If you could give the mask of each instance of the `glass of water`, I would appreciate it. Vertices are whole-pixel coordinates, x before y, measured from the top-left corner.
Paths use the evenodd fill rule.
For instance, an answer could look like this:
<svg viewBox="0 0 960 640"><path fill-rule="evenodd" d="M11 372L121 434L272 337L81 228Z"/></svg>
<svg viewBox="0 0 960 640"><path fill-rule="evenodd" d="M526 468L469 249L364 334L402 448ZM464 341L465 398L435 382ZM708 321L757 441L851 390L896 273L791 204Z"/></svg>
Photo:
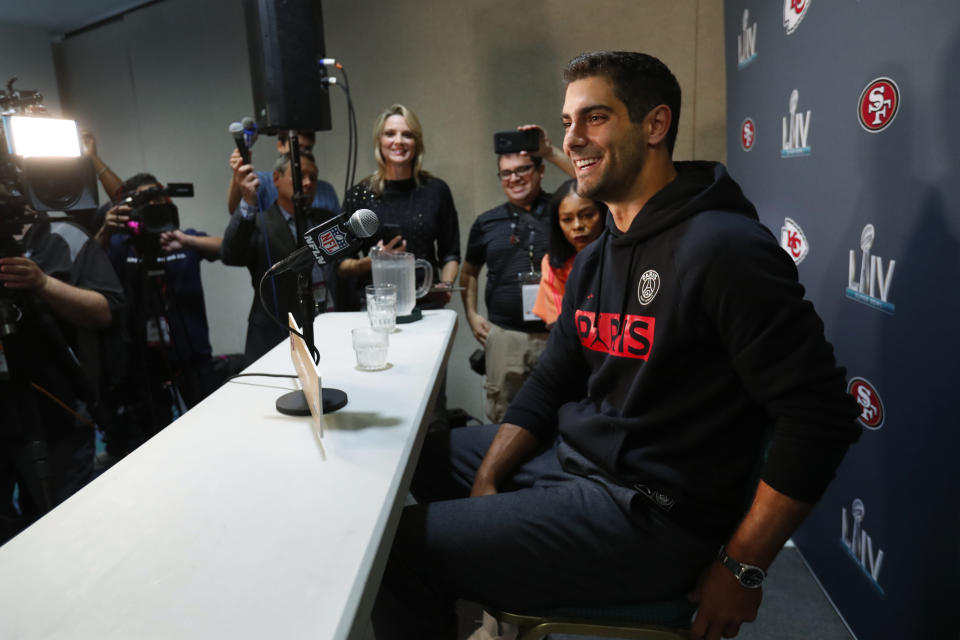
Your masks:
<svg viewBox="0 0 960 640"><path fill-rule="evenodd" d="M365 287L367 311L371 328L387 333L392 332L395 327L397 312L397 286L393 284L372 284Z"/></svg>
<svg viewBox="0 0 960 640"><path fill-rule="evenodd" d="M388 333L368 327L360 327L352 330L352 342L357 361L357 368L363 370L378 370L387 367L387 354L389 343Z"/></svg>

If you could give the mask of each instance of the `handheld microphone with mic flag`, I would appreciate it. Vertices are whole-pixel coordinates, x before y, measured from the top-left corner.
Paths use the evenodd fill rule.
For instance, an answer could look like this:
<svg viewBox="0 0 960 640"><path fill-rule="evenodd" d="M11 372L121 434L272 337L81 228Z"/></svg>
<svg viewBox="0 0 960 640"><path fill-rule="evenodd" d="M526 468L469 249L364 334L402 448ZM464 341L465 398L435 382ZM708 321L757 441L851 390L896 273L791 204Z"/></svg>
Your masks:
<svg viewBox="0 0 960 640"><path fill-rule="evenodd" d="M274 275L290 270L301 271L312 266L314 261L320 265L324 265L332 258L339 254L357 249L360 243L360 239L372 236L379 229L379 220L375 213L368 209L360 209L344 221L344 214L335 215L325 222L310 229L303 236L306 244L293 251L290 255L271 266L270 271Z"/></svg>
<svg viewBox="0 0 960 640"><path fill-rule="evenodd" d="M263 284L268 277L292 270L299 273L300 279L313 268L314 263L324 265L335 256L356 249L360 243L360 239L372 236L379 229L379 220L375 213L368 209L360 209L345 220L345 213L333 216L326 221L306 231L302 236L305 244L294 251L290 255L271 266L261 278L258 291L261 304L273 320L286 331L298 336L307 347L316 364L319 360L319 353L313 343L312 315L308 315L301 324L303 333L282 323L270 310L263 297ZM310 415L309 405L302 391L295 391L283 395L277 400L276 407L279 412L289 415ZM345 406L347 399L346 393L338 389L323 387L321 394L323 412L327 413Z"/></svg>
<svg viewBox="0 0 960 640"><path fill-rule="evenodd" d="M229 125L229 130L235 142L237 148L241 155L244 164L251 164L251 159L250 152L245 137L244 125L239 122L234 122Z"/></svg>
<svg viewBox="0 0 960 640"><path fill-rule="evenodd" d="M243 129L245 142L248 149L252 148L258 136L257 128L255 120L251 117L247 116L242 119L241 122Z"/></svg>

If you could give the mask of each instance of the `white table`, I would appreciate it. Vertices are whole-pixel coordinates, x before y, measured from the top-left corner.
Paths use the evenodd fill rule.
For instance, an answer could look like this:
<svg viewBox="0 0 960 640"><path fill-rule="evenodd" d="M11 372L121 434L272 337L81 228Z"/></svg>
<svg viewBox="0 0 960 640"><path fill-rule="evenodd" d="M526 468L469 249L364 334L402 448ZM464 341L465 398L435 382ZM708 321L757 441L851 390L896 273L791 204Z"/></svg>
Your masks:
<svg viewBox="0 0 960 640"><path fill-rule="evenodd" d="M457 322L454 311L426 311L424 319L390 335L389 370L363 373L355 368L349 329L366 323L365 313L326 314L317 318L315 330L323 382L348 392L349 405L325 418L326 460L322 459L308 419L277 414L274 400L294 385L282 378L242 378L230 382L9 543L0 548L0 638L117 638L126 640L152 638L354 638L363 633L425 431L424 417L432 405ZM247 371L293 373L287 343L280 344Z"/></svg>

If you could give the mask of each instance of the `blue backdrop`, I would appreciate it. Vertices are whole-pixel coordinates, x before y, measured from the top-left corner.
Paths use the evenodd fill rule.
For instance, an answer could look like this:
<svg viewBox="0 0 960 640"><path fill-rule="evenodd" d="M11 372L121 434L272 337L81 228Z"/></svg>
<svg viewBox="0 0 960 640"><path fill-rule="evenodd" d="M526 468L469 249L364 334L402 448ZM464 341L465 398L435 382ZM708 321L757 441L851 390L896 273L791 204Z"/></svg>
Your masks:
<svg viewBox="0 0 960 640"><path fill-rule="evenodd" d="M960 73L960 3L919 0L908 3L895 0L726 0L725 21L728 99L728 162L730 171L798 265L801 280L825 322L827 334L850 378L850 391L862 406L863 437L850 450L827 494L794 538L802 554L855 635L860 638L957 637L954 608L960 600L960 476L958 420L954 402L958 379L960 296L960 158Z"/></svg>

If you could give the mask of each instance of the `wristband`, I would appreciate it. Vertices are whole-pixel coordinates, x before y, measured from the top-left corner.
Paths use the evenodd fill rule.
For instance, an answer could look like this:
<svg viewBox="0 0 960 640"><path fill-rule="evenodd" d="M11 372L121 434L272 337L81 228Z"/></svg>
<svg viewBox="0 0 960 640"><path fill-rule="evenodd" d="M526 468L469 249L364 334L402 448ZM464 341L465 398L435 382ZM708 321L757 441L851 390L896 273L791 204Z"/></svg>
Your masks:
<svg viewBox="0 0 960 640"><path fill-rule="evenodd" d="M104 165L101 169L97 171L96 176L98 179L109 169L107 165Z"/></svg>

